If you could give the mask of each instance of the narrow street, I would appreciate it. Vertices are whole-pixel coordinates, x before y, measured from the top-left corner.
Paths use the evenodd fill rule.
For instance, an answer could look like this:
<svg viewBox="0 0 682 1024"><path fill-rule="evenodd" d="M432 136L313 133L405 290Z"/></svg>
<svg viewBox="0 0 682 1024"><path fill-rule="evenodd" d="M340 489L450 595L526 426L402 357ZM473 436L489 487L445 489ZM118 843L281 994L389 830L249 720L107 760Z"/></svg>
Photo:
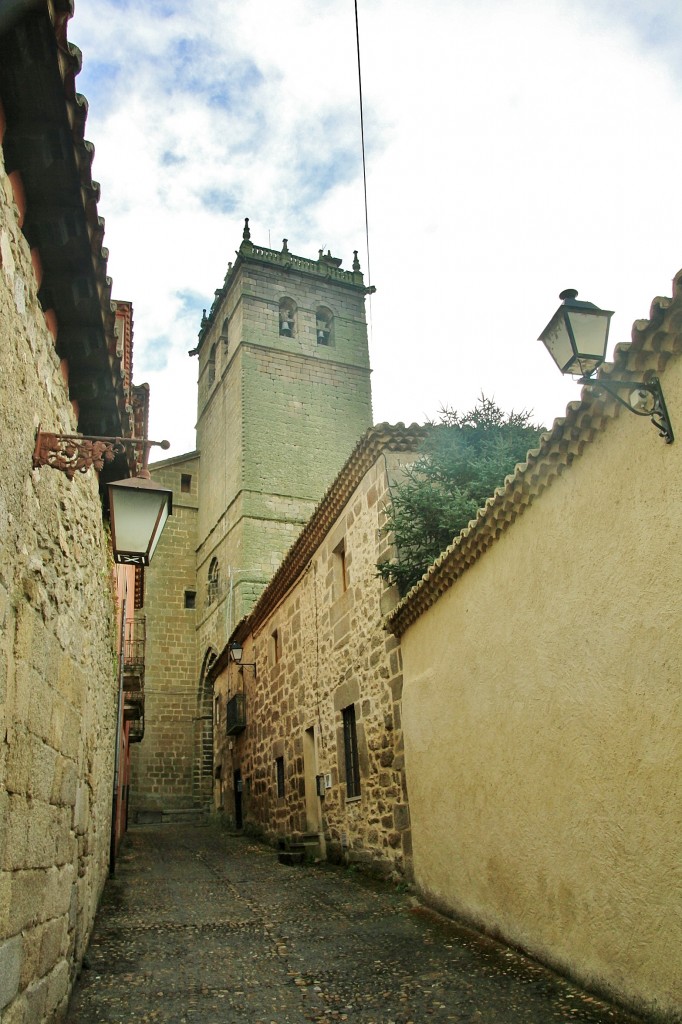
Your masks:
<svg viewBox="0 0 682 1024"><path fill-rule="evenodd" d="M331 866L289 867L278 863L275 850L212 826L156 825L131 828L120 853L116 878L107 882L85 968L75 989L66 1024L94 1024L98 1022L148 1022L176 1024L289 1024L347 1022L354 1024L418 1024L425 1021L480 1022L484 1024L544 1024L579 1021L588 1024L632 1024L634 1019L576 988L549 971L503 947L426 912L409 893Z"/></svg>

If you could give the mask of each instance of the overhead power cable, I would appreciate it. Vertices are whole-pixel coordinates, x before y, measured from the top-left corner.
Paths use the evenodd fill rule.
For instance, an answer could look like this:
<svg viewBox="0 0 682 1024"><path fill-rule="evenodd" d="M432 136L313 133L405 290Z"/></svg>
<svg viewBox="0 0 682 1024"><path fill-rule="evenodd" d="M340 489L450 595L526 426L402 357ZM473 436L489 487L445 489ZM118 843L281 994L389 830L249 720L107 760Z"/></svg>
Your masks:
<svg viewBox="0 0 682 1024"><path fill-rule="evenodd" d="M371 285L371 277L368 210L366 165L364 119L361 64L360 53L360 44L358 10L358 1L354 0L358 73L359 93L361 140L365 220L366 236L367 262L367 280L368 286Z"/></svg>

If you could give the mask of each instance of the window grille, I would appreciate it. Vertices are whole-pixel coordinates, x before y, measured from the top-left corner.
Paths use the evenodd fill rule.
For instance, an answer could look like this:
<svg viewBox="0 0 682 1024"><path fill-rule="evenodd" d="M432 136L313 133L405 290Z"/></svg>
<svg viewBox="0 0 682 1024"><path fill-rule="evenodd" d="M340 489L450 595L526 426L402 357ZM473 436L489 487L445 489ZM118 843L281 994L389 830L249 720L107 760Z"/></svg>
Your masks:
<svg viewBox="0 0 682 1024"><path fill-rule="evenodd" d="M352 704L342 710L344 743L346 788L348 797L356 797L360 795L360 778L357 737L355 705Z"/></svg>

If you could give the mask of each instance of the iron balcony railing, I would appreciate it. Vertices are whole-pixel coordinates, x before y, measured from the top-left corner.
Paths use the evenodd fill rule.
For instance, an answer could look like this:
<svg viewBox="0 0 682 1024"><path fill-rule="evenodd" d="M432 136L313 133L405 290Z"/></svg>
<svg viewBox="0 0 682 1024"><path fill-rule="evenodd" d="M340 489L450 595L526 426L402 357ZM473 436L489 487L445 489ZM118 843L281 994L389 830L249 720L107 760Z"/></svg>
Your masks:
<svg viewBox="0 0 682 1024"><path fill-rule="evenodd" d="M124 690L129 691L140 690L143 686L145 666L146 620L144 616L134 618L128 619L125 624L124 647L124 662L123 666L124 682Z"/></svg>
<svg viewBox="0 0 682 1024"><path fill-rule="evenodd" d="M228 700L226 708L226 732L228 736L240 734L246 727L246 705L244 693L238 693Z"/></svg>

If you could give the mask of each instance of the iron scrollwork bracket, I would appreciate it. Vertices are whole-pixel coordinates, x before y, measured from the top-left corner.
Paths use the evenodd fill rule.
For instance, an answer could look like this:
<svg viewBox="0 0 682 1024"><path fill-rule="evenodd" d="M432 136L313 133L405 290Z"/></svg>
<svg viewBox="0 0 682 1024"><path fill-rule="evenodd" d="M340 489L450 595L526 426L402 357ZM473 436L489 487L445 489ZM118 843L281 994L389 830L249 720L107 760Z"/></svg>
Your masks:
<svg viewBox="0 0 682 1024"><path fill-rule="evenodd" d="M64 473L69 479L73 479L76 473L86 473L92 466L99 472L118 455L125 453L128 446L137 450L143 461L143 472L146 471L149 449L154 444L166 449L170 446L168 441L157 442L139 438L99 437L74 434L57 434L50 432L42 432L39 427L33 457L33 468L48 466Z"/></svg>
<svg viewBox="0 0 682 1024"><path fill-rule="evenodd" d="M597 380L590 377L582 377L579 383L601 389L613 397L625 408L636 415L650 418L660 435L668 445L674 442L674 435L659 379L653 375L647 381L616 380L601 378ZM623 397L619 392L625 392L627 397Z"/></svg>

